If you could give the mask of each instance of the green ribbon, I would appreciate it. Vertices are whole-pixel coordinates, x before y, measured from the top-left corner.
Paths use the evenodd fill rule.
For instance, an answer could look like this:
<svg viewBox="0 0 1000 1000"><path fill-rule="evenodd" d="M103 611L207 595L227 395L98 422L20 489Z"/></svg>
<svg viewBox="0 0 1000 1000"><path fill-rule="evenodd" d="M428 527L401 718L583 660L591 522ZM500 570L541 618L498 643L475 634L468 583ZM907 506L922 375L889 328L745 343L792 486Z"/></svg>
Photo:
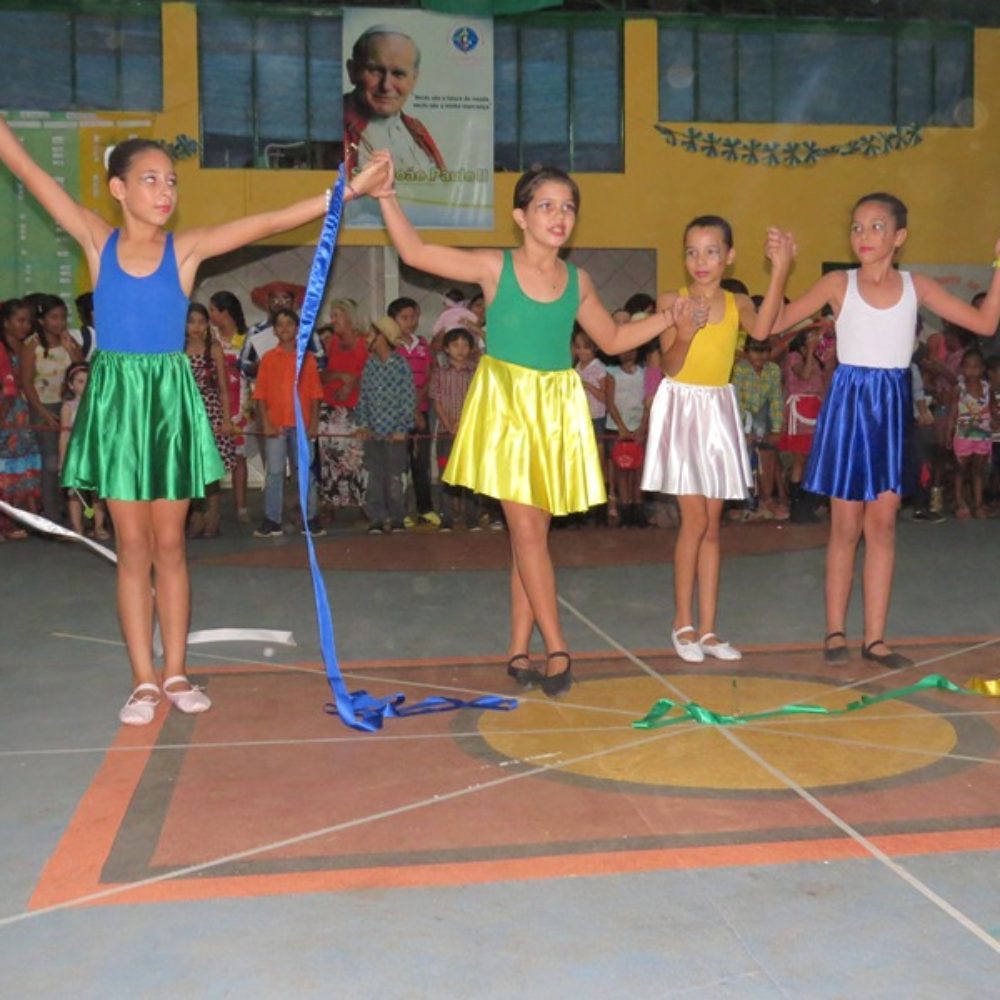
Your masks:
<svg viewBox="0 0 1000 1000"><path fill-rule="evenodd" d="M814 715L835 716L857 711L882 702L904 698L919 692L932 689L953 693L982 695L988 692L971 688L961 687L942 675L929 674L913 685L895 689L879 695L865 695L843 708L833 709L811 704L792 704L768 711L746 714L724 714L707 709L694 702L681 703L667 698L659 699L644 717L631 723L634 729L655 729L674 725L687 721L693 721L701 725L720 726L739 725L771 718L799 715ZM680 714L672 715L675 710L679 710Z"/></svg>

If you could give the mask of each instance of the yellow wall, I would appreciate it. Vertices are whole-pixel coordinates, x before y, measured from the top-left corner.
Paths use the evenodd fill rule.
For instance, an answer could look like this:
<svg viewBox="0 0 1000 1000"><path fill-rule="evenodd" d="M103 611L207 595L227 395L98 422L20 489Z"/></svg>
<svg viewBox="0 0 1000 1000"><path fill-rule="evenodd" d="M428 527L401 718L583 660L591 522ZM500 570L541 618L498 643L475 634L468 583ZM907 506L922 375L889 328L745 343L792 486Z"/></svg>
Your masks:
<svg viewBox="0 0 1000 1000"><path fill-rule="evenodd" d="M734 226L738 258L733 272L754 289L762 287L765 273L761 250L765 228L772 222L795 231L801 253L789 290L798 291L816 279L822 261L848 259L847 225L850 207L860 194L887 189L907 202L912 215L904 260L929 263L977 263L990 261L1000 226L1000 29L976 31L974 128L927 128L922 145L876 158L858 156L831 158L811 167L772 167L731 163L669 147L653 127L657 120L656 20L625 21L625 174L581 174L582 212L573 242L580 247L656 248L661 289L681 282L680 242L683 225L693 216L710 212L728 217ZM202 169L195 158L179 163L182 195L178 226L204 224L274 207L317 192L329 184L329 176L318 172ZM199 137L196 13L191 4L170 2L163 7L164 67L164 111L156 116L155 135L168 140L182 133ZM823 145L845 141L880 126L706 124L715 134L780 141L811 139ZM508 245L516 235L503 207L510 204L515 175L499 174L496 179L497 226L493 232L435 232L433 240L461 245ZM341 238L346 245L380 245L386 241L378 231L346 231ZM314 225L285 235L272 242L286 246L314 241L319 230Z"/></svg>

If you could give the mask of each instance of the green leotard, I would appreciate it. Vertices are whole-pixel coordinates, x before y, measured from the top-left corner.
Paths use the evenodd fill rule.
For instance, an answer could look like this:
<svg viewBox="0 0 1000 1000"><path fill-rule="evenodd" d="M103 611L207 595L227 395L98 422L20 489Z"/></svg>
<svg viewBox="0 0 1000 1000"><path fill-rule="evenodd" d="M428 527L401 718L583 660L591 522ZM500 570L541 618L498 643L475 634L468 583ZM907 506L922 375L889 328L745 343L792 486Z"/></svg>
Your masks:
<svg viewBox="0 0 1000 1000"><path fill-rule="evenodd" d="M487 309L488 352L491 357L508 363L541 371L557 371L572 367L571 340L573 325L579 305L579 282L577 268L567 262L568 280L564 293L554 302L540 302L527 296L518 283L510 250L504 252L502 270L495 298Z"/></svg>

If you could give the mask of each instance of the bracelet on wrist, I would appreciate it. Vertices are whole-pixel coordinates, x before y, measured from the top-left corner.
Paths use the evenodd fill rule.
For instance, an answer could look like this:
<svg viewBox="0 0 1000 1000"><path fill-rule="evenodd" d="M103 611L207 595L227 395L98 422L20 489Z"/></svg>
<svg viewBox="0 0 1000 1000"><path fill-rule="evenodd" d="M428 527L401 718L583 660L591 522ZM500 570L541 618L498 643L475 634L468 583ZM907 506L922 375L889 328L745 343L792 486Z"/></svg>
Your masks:
<svg viewBox="0 0 1000 1000"><path fill-rule="evenodd" d="M997 257L992 261L991 266L994 269L1000 269L1000 257Z"/></svg>
<svg viewBox="0 0 1000 1000"><path fill-rule="evenodd" d="M332 188L327 188L324 193L325 201L325 208L328 212L332 197Z"/></svg>

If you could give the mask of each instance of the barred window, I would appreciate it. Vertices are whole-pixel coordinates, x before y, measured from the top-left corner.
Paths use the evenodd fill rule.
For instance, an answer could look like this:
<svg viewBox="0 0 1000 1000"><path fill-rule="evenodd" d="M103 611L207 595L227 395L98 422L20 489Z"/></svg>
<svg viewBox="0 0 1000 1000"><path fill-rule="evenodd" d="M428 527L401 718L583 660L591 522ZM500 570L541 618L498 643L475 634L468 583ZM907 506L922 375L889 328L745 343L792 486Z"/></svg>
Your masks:
<svg viewBox="0 0 1000 1000"><path fill-rule="evenodd" d="M341 19L317 16L280 17L201 13L198 24L203 163L207 167L333 167L340 161L343 128L342 95Z"/></svg>
<svg viewBox="0 0 1000 1000"><path fill-rule="evenodd" d="M571 24L568 19L546 23L495 22L495 143L494 156L497 170L520 171L539 161L576 171L614 172L623 170L623 136L622 34L620 24L580 23L578 15Z"/></svg>
<svg viewBox="0 0 1000 1000"><path fill-rule="evenodd" d="M162 108L162 42L159 10L154 6L149 14L96 14L38 10L0 10L0 64L4 69L0 77L0 107L21 110L119 110L152 111Z"/></svg>
<svg viewBox="0 0 1000 1000"><path fill-rule="evenodd" d="M761 122L962 126L971 124L973 81L973 28L960 25L884 25L748 21L687 21L666 18L659 26L659 114L662 121Z"/></svg>

